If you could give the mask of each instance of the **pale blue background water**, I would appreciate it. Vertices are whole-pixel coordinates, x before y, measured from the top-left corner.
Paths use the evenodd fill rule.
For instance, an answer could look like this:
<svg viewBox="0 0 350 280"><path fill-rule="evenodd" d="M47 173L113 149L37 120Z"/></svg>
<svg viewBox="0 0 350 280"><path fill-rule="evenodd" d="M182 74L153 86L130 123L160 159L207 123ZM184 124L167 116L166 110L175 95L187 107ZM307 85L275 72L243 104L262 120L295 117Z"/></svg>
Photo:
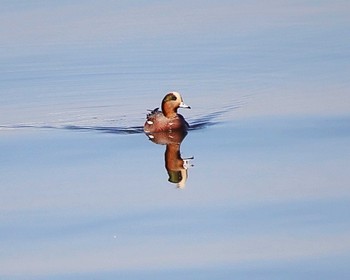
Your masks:
<svg viewBox="0 0 350 280"><path fill-rule="evenodd" d="M350 220L350 166L350 83L348 78L350 70L350 3L344 1L160 1L1 1L0 20L0 149L0 279L328 279L348 279L350 275ZM179 90L192 110L181 111L190 123L205 123L207 127L189 132L181 147L183 156L194 156L185 189L179 189L170 183L164 166L164 146L152 144L143 133L134 133L144 122L146 110L158 106L164 94L171 90Z"/></svg>

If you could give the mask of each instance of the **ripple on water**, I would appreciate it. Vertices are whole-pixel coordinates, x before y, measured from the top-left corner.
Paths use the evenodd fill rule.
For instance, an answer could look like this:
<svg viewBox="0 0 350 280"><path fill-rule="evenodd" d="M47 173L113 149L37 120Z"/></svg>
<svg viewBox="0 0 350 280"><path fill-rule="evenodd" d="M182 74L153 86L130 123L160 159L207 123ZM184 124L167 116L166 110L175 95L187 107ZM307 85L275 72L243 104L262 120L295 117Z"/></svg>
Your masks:
<svg viewBox="0 0 350 280"><path fill-rule="evenodd" d="M28 128L33 129L57 129L83 131L91 131L104 133L119 134L121 135L126 134L134 134L143 133L143 126L135 125L137 126L132 126L124 125L120 126L116 125L105 125L106 121L101 121L101 124L96 123L96 120L93 121L94 124L86 124L82 125L78 123L80 119L77 118L76 123L72 118L68 124L63 123L59 124L51 123L45 124L38 123L26 124L19 124L1 125L0 128L3 129L24 129ZM240 106L235 106L231 105L208 113L198 115L188 118L188 121L190 125L190 130L197 130L202 129L206 127L211 126L222 123L224 121L229 119L229 117L226 117ZM139 123L143 124L144 120L134 118L130 120L130 123ZM117 123L119 120L108 120L109 122L113 122Z"/></svg>

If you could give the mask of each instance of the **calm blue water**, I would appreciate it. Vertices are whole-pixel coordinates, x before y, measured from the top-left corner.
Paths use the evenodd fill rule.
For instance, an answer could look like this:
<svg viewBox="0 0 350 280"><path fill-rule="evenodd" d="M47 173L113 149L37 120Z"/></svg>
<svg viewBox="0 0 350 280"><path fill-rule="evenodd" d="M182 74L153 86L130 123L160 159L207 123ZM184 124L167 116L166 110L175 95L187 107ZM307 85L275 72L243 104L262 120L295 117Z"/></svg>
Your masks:
<svg viewBox="0 0 350 280"><path fill-rule="evenodd" d="M348 279L350 275L350 221L347 214L350 210L350 109L349 4L345 1L274 1L238 3L234 1L204 2L114 1L3 1L0 16L3 23L0 27L0 149L0 279L281 279ZM140 132L148 109L157 108L165 92L178 90L192 109L180 111L193 127L180 145L182 158L190 158L187 169L181 170L184 181L171 184L166 166L165 145L157 145Z"/></svg>

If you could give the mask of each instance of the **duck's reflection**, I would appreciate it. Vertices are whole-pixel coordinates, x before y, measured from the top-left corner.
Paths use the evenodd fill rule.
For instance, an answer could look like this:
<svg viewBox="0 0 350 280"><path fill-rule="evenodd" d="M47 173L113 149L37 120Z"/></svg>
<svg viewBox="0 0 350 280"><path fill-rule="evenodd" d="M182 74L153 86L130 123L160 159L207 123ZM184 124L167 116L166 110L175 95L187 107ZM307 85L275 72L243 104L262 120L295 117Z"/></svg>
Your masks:
<svg viewBox="0 0 350 280"><path fill-rule="evenodd" d="M186 136L187 132L183 130L178 130L176 131L162 132L152 133L154 134L146 133L146 134L151 141L157 144L166 145L165 156L165 167L169 176L168 181L177 185L178 188L184 188L188 177L188 169L191 165L190 161L194 157L186 158L181 157L180 147L183 140Z"/></svg>

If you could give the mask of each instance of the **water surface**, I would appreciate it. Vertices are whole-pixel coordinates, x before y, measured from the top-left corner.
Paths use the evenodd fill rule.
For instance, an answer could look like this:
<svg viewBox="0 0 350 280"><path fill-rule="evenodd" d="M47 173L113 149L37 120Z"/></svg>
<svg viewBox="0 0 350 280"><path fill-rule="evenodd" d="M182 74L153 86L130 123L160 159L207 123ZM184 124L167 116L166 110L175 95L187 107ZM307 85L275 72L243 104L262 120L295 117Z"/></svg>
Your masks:
<svg viewBox="0 0 350 280"><path fill-rule="evenodd" d="M327 279L348 279L350 254L349 189L350 175L349 46L349 5L347 1L259 2L236 3L231 1L208 3L193 1L142 1L135 4L128 1L59 1L4 1L1 12L0 41L0 147L2 151L0 162L0 279ZM166 145L153 143L141 130L148 109L158 108L165 93L172 90L180 91L192 110L181 111L192 127L179 147L183 158L191 158L180 175L185 177L181 184L173 181L177 174L166 169Z"/></svg>

